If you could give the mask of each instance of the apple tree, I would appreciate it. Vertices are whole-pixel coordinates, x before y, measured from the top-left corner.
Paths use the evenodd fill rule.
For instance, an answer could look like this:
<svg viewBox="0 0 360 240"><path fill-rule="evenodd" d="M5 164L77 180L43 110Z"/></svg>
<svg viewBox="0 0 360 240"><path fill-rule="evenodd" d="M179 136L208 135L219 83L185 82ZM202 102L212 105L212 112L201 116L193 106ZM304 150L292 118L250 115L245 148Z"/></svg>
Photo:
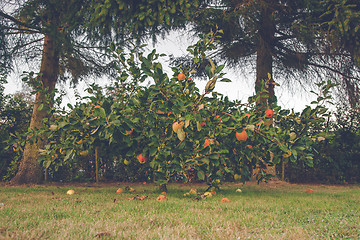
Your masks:
<svg viewBox="0 0 360 240"><path fill-rule="evenodd" d="M86 101L73 106L69 104L70 112L56 113L54 119L43 129L47 135L48 142L44 149L43 165L47 167L64 163L81 155L93 154L97 173L99 153L111 160L120 155L128 165L144 164L153 170L155 180L162 186L179 174L188 180L194 177L216 187L221 181L230 176L243 181L255 176L258 181L266 180L271 176L265 172L267 167L288 159L294 161L305 157L311 165L311 143L316 136L311 135L311 128L324 120L328 111L321 103L329 99L330 82L322 86L322 94L318 96L316 108L307 107L301 114L282 109L268 103L269 94L266 86L271 78L263 81L261 89L246 103L231 100L214 91L217 81L231 81L223 76L223 65L217 66L206 56L206 52L215 49L214 44L218 40L216 33L212 32L206 35L201 35L199 41L187 49L194 55L193 66L174 68L171 77L165 72L158 60L161 56L154 50L146 56L136 48L128 53L112 44L111 49L115 60L114 65L118 72L117 80L111 86L104 89L94 85L89 89L89 96L83 97ZM199 90L192 79L196 69L205 59L210 63L206 69L209 79L203 91ZM153 83L145 88L142 83L149 78Z"/></svg>

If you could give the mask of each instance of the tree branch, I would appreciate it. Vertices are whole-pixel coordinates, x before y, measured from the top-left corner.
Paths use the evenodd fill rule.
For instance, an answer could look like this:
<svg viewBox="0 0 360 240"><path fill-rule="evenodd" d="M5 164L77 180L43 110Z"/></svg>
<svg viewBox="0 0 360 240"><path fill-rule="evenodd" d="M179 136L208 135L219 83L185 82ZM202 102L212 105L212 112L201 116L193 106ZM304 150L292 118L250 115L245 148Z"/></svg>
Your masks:
<svg viewBox="0 0 360 240"><path fill-rule="evenodd" d="M27 43L23 44L20 46L15 46L13 51L11 52L14 52L18 49L25 47L32 44L43 40L45 38L38 38L40 39L36 39Z"/></svg>
<svg viewBox="0 0 360 240"><path fill-rule="evenodd" d="M40 31L27 28L27 29L18 28L5 26L1 26L2 28L12 30L16 30L20 32L9 32L9 34L13 34L26 33L32 34L33 33L41 33Z"/></svg>
<svg viewBox="0 0 360 240"><path fill-rule="evenodd" d="M319 68L325 69L331 71L344 77L350 79L357 80L359 81L360 79L358 77L354 77L344 73L339 70L332 68L328 66L315 63L311 62L306 63L311 66L313 66Z"/></svg>
<svg viewBox="0 0 360 240"><path fill-rule="evenodd" d="M0 10L0 16L4 17L4 18L9 20L18 25L28 28L34 31L34 30L38 30L39 32L37 33L41 33L42 31L43 30L39 27L33 26L29 24L22 22L11 16L5 13Z"/></svg>

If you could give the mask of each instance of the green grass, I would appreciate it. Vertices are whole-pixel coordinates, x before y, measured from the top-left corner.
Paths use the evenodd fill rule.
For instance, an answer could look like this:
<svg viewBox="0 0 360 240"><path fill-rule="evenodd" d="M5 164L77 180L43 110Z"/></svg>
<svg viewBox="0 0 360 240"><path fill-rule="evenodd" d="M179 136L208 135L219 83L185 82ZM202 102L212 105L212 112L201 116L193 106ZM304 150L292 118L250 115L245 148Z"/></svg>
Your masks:
<svg viewBox="0 0 360 240"><path fill-rule="evenodd" d="M154 199L159 195L157 186L135 184L131 185L137 192L116 194L115 192L121 184L95 185L58 186L50 185L26 187L14 187L0 186L0 203L4 204L0 209L0 239L94 239L103 234L101 239L360 239L360 186L340 186L276 184L276 183L255 185L229 184L222 186L222 190L215 196L200 201L194 198L184 197L184 193L194 188L204 192L206 185L195 185L173 184L168 186L167 202L158 202ZM137 195L145 195L151 197L143 201L127 199ZM74 189L76 194L70 196L65 194L68 189ZM223 197L229 198L231 203L219 203ZM314 193L304 193L308 187L313 189ZM234 192L240 186L242 193Z"/></svg>

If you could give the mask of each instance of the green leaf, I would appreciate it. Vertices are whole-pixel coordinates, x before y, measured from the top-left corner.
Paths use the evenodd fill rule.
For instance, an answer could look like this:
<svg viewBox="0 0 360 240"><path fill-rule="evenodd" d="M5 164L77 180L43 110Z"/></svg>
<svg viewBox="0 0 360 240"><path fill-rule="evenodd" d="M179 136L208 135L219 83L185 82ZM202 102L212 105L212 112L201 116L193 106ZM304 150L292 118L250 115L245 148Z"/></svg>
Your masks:
<svg viewBox="0 0 360 240"><path fill-rule="evenodd" d="M200 122L197 122L197 131L201 131L202 127L201 128Z"/></svg>
<svg viewBox="0 0 360 240"><path fill-rule="evenodd" d="M226 78L222 78L222 79L218 81L222 82L232 82L230 79Z"/></svg>
<svg viewBox="0 0 360 240"><path fill-rule="evenodd" d="M204 180L205 179L205 175L203 171L198 171L197 175L199 180Z"/></svg>
<svg viewBox="0 0 360 240"><path fill-rule="evenodd" d="M180 141L183 141L184 140L186 135L182 127L177 131L177 135Z"/></svg>
<svg viewBox="0 0 360 240"><path fill-rule="evenodd" d="M209 61L211 65L211 69L210 70L212 75L211 76L210 74L211 78L215 75L215 71L216 69L215 65L211 59L209 57Z"/></svg>
<svg viewBox="0 0 360 240"><path fill-rule="evenodd" d="M309 117L311 112L311 109L308 105L303 111L301 114L302 117Z"/></svg>
<svg viewBox="0 0 360 240"><path fill-rule="evenodd" d="M185 126L183 127L187 128L189 126L190 122L190 120L185 120Z"/></svg>
<svg viewBox="0 0 360 240"><path fill-rule="evenodd" d="M70 123L66 122L61 122L59 123L58 124L58 129L62 128Z"/></svg>
<svg viewBox="0 0 360 240"><path fill-rule="evenodd" d="M44 108L44 104L40 104L40 106L36 109L39 111L40 111Z"/></svg>
<svg viewBox="0 0 360 240"><path fill-rule="evenodd" d="M75 150L71 149L73 150L68 151L64 159L64 161L66 161L73 155L73 151Z"/></svg>
<svg viewBox="0 0 360 240"><path fill-rule="evenodd" d="M140 105L140 100L138 98L134 97L131 99L131 100L134 105Z"/></svg>
<svg viewBox="0 0 360 240"><path fill-rule="evenodd" d="M221 65L217 67L215 72L217 73L221 72L221 71L225 66L226 65Z"/></svg>
<svg viewBox="0 0 360 240"><path fill-rule="evenodd" d="M112 124L114 124L116 126L120 126L121 122L121 121L117 119L113 121L112 120Z"/></svg>
<svg viewBox="0 0 360 240"><path fill-rule="evenodd" d="M210 164L210 159L205 157L206 158L202 158L201 161L202 162L208 165Z"/></svg>
<svg viewBox="0 0 360 240"><path fill-rule="evenodd" d="M100 116L104 118L106 118L106 113L104 108L101 107L99 108L100 112Z"/></svg>
<svg viewBox="0 0 360 240"><path fill-rule="evenodd" d="M51 161L47 161L44 167L46 168L46 169L50 167L51 163Z"/></svg>
<svg viewBox="0 0 360 240"><path fill-rule="evenodd" d="M157 148L151 148L149 152L150 157L151 156L154 156L157 152Z"/></svg>
<svg viewBox="0 0 360 240"><path fill-rule="evenodd" d="M292 155L295 159L296 161L297 159L297 151L294 149L292 149L291 153L292 151Z"/></svg>
<svg viewBox="0 0 360 240"><path fill-rule="evenodd" d="M209 158L215 160L219 159L219 154L215 153L214 153L210 155Z"/></svg>
<svg viewBox="0 0 360 240"><path fill-rule="evenodd" d="M155 167L156 162L155 161L151 161L149 164L150 167L154 169Z"/></svg>
<svg viewBox="0 0 360 240"><path fill-rule="evenodd" d="M288 153L289 151L288 147L284 144L279 144L279 147L283 152Z"/></svg>

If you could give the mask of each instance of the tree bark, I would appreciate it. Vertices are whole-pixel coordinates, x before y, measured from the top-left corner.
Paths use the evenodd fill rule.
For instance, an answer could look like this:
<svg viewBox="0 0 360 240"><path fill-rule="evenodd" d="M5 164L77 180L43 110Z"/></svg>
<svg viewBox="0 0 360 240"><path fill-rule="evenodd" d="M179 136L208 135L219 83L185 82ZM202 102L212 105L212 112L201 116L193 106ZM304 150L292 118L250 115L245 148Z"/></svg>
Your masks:
<svg viewBox="0 0 360 240"><path fill-rule="evenodd" d="M261 12L260 27L258 33L257 51L256 70L256 81L255 88L257 92L260 90L261 82L266 79L269 79L269 83L266 87L269 97L267 98L260 98L259 107L259 111L263 111L265 106L270 107L274 101L275 98L273 74L272 67L273 69L273 50L275 34L275 26L274 22L272 18L273 11L268 7L273 5L272 0L268 1L262 1L261 8L262 6ZM275 166L267 166L267 173L276 176L276 170ZM266 122L266 124L272 124L272 119ZM270 74L270 80L268 75Z"/></svg>
<svg viewBox="0 0 360 240"><path fill-rule="evenodd" d="M49 34L45 34L41 64L39 77L36 80L39 84L36 95L34 106L30 123L30 129L40 129L43 125L43 118L50 118L48 111L52 104L53 97L52 93L55 88L59 71L59 52L53 39ZM43 140L38 138L34 141L30 141L31 136L28 136L25 146L23 156L20 163L18 172L10 182L12 184L36 184L41 183L43 176L42 168L38 162L39 150L43 148L45 144ZM44 106L40 109L38 108L42 105Z"/></svg>
<svg viewBox="0 0 360 240"><path fill-rule="evenodd" d="M272 10L267 6L272 4L264 1L262 5L261 13L260 26L258 33L257 51L256 70L256 82L255 87L258 92L261 85L261 83L264 79L268 79L268 74L270 74L271 78L267 87L267 89L269 92L269 99L272 99L274 96L274 87L272 74L273 62L273 50L272 52L274 42L275 32L275 25L272 18Z"/></svg>
<svg viewBox="0 0 360 240"><path fill-rule="evenodd" d="M95 174L96 182L98 185L99 181L99 164L98 160L99 146L96 146L95 149Z"/></svg>

